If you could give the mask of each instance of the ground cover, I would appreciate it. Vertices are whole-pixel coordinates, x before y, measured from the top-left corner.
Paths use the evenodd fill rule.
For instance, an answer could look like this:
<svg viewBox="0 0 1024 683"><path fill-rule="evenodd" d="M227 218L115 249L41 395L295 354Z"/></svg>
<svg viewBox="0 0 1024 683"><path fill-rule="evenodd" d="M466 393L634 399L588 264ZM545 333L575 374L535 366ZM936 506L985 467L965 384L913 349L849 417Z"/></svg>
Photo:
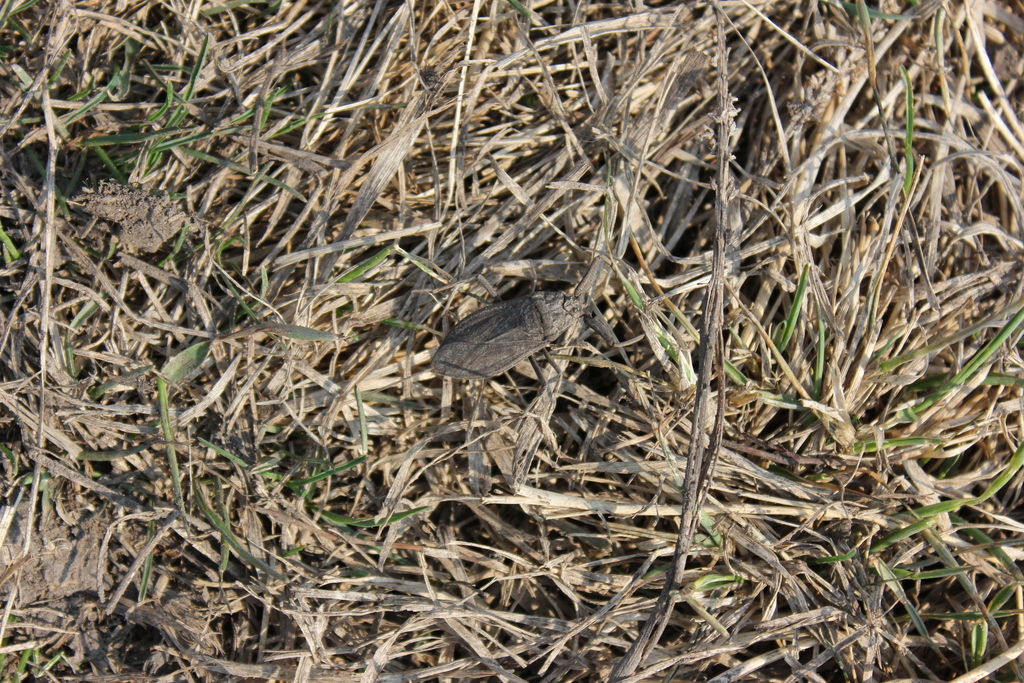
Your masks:
<svg viewBox="0 0 1024 683"><path fill-rule="evenodd" d="M1 680L588 681L929 681L1024 680L1024 578L1020 571L1024 280L1021 95L1024 8L1017 2L860 5L834 2L629 3L165 2L2 2L0 6L0 559L0 676ZM475 310L539 292L563 292L580 305L549 340L525 307L473 357L474 367L510 369L486 379L446 379L430 363L445 334ZM527 329L530 358L501 346Z"/></svg>

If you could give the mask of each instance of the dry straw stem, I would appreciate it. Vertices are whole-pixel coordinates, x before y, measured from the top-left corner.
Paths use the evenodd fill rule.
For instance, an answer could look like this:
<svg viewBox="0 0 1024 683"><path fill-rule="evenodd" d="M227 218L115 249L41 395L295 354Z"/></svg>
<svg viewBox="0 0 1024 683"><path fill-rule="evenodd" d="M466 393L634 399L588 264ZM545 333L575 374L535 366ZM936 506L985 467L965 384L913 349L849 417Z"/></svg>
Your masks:
<svg viewBox="0 0 1024 683"><path fill-rule="evenodd" d="M1024 15L1016 5L940 2L875 8L837 3L569 3L29 2L0 1L0 605L0 683L32 678L359 681L855 680L1019 680L1024 626L1018 502L1024 455L1021 344L1024 302L1020 120ZM434 376L430 358L451 325L489 303L543 291L573 293L593 262L602 275L584 288L605 337L579 324L556 346L490 379L467 382ZM108 180L190 223L132 246L139 220L89 215L72 199Z"/></svg>

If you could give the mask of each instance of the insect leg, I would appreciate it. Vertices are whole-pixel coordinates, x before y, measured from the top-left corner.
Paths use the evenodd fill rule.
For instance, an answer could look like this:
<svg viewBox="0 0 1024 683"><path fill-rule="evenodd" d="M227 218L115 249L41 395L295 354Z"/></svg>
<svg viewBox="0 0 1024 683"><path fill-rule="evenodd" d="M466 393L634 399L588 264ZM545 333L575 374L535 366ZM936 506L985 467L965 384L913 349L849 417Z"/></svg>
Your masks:
<svg viewBox="0 0 1024 683"><path fill-rule="evenodd" d="M585 313L583 317L584 322L593 330L601 336L605 342L612 346L617 348L620 346L617 338L612 328L602 316L598 316L591 313Z"/></svg>
<svg viewBox="0 0 1024 683"><path fill-rule="evenodd" d="M529 359L532 367L535 373L537 378L542 384L546 384L546 377L543 371L540 366L536 361L532 354ZM546 349L545 351L545 355L548 355Z"/></svg>

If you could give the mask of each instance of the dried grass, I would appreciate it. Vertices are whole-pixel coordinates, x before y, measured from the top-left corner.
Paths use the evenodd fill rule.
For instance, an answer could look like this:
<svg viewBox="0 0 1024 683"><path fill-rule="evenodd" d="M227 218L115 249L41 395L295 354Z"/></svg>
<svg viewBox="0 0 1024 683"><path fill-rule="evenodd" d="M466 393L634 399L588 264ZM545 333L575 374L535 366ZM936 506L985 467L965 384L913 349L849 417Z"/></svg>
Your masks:
<svg viewBox="0 0 1024 683"><path fill-rule="evenodd" d="M1024 12L1019 5L930 3L864 19L831 3L539 4L524 14L514 4L290 3L17 3L0 1L0 279L0 420L6 504L0 511L0 677L98 680L499 681L712 680L842 681L1022 679L1024 576L1020 573L1021 323L1024 319L1021 94ZM428 370L441 333L484 302L543 289L573 291L593 259L605 261L593 305L621 343L614 345L581 326L547 357L485 382L449 381ZM122 245L118 226L92 220L69 198L108 179L164 193L202 219L152 253Z"/></svg>

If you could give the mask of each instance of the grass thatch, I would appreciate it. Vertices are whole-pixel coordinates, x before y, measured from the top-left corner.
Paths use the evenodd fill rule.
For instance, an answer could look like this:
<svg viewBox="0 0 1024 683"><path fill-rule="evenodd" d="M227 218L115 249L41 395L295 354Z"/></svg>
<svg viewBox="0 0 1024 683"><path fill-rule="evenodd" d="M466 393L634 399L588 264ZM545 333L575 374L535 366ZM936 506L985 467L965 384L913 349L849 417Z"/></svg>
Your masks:
<svg viewBox="0 0 1024 683"><path fill-rule="evenodd" d="M0 441L5 507L0 508L0 683L21 680L567 681L932 681L1023 680L1024 620L1018 504L1024 448L1021 345L1024 298L1022 74L1024 10L1019 3L930 3L874 9L829 3L488 3L0 1ZM446 330L485 302L547 290L573 292L595 258L601 265L591 304L617 342L575 324L560 344L490 381L450 381L432 373L429 360Z"/></svg>

